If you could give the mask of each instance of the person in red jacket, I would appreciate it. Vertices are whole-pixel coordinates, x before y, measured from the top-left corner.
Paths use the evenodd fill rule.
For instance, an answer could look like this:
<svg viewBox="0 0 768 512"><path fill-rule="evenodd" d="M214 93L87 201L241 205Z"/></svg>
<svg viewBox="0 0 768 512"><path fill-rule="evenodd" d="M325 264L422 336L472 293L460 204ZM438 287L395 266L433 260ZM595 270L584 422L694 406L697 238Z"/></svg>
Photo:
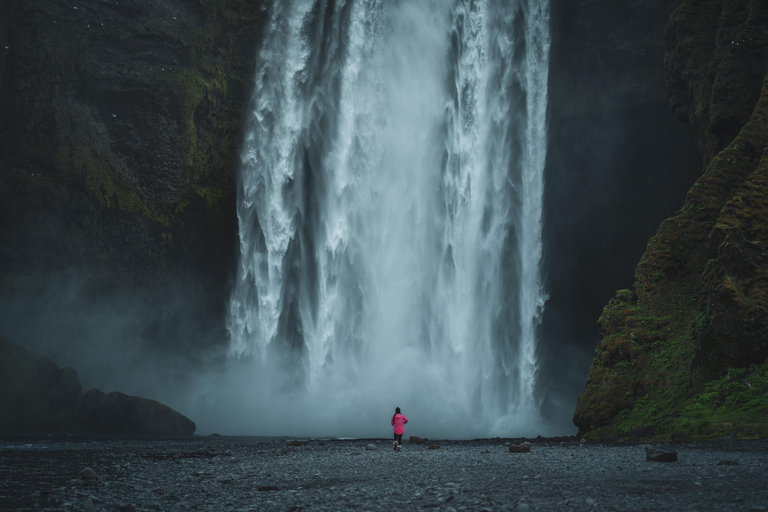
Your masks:
<svg viewBox="0 0 768 512"><path fill-rule="evenodd" d="M401 411L399 407L396 407L395 413L392 418L391 423L393 427L394 431L394 443L393 443L395 451L400 451L400 446L402 442L402 436L404 432L404 424L408 423L408 418L401 414Z"/></svg>

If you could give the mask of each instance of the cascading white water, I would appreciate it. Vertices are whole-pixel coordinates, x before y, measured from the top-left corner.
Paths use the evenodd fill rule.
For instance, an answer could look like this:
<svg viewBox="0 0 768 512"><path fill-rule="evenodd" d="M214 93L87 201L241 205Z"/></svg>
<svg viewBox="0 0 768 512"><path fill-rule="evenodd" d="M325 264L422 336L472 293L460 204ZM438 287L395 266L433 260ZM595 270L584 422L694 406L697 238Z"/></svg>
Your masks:
<svg viewBox="0 0 768 512"><path fill-rule="evenodd" d="M426 434L453 437L524 434L538 428L536 333L546 298L540 275L549 37L548 0L274 0L258 62L252 114L244 146L238 212L241 248L240 266L230 305L231 355L254 356L251 406L276 414L253 414L253 433L290 435L379 435L388 431L388 419L397 404Z"/></svg>

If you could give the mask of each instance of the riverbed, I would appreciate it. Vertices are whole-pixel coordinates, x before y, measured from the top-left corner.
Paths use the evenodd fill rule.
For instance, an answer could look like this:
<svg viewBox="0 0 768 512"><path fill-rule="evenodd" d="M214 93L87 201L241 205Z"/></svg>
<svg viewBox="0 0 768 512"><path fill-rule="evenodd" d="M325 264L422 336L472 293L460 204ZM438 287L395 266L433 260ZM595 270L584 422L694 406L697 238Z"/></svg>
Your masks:
<svg viewBox="0 0 768 512"><path fill-rule="evenodd" d="M658 510L733 511L768 510L768 441L720 441L671 445L678 455L676 463L647 462L643 444L616 445L578 442L574 439L488 439L468 441L431 441L421 444L404 444L398 453L388 439L286 439L214 436L167 439L90 438L55 436L0 439L0 510L127 511L187 510L208 511L434 510L449 511L556 510L588 511L595 510ZM510 453L509 443L530 447L530 453Z"/></svg>

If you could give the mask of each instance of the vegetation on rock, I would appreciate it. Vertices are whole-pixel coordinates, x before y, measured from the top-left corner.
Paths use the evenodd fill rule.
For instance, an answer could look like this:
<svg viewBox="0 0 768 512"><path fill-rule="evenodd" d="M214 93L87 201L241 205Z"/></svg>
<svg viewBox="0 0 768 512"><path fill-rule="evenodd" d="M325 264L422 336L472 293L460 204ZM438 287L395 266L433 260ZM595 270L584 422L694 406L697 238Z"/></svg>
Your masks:
<svg viewBox="0 0 768 512"><path fill-rule="evenodd" d="M5 156L0 163L0 196L4 221L0 235L0 270L19 274L59 269L82 270L99 279L121 277L146 280L140 286L162 278L169 267L184 266L224 284L235 233L236 175L243 114L251 86L255 52L265 15L260 2L225 0L201 3L192 1L64 4L50 0L9 1L0 18L0 36L5 48L0 57L3 82L0 86L0 148Z"/></svg>
<svg viewBox="0 0 768 512"><path fill-rule="evenodd" d="M573 419L583 437L657 437L679 432L694 437L720 436L733 432L744 437L768 436L768 336L768 257L764 248L768 240L768 191L766 177L768 165L768 4L759 0L685 1L672 17L668 34L667 77L673 108L694 129L706 169L688 193L683 207L675 216L663 222L636 268L634 290L620 290L605 308L598 322L603 335L589 374L585 393L579 398Z"/></svg>

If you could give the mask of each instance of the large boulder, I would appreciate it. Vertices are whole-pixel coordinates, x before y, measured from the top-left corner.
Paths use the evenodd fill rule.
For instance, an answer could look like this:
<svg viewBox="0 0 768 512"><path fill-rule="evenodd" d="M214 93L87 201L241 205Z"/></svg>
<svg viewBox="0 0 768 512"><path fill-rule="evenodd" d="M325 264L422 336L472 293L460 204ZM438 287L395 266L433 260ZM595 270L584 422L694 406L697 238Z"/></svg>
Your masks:
<svg viewBox="0 0 768 512"><path fill-rule="evenodd" d="M127 395L117 392L106 394L97 389L90 389L83 397L80 404L81 419L87 430L96 433L151 436L192 435L195 431L196 427L194 422L170 408L156 401Z"/></svg>
<svg viewBox="0 0 768 512"><path fill-rule="evenodd" d="M194 422L168 407L153 400L131 396L116 392L105 394L97 389L92 389L83 394L76 371L71 368L61 369L48 358L29 351L0 337L0 432L11 433L46 433L55 432L153 436L182 435L193 435L196 427Z"/></svg>
<svg viewBox="0 0 768 512"><path fill-rule="evenodd" d="M82 394L82 390L76 372L71 368L61 369L48 358L34 353L8 341L0 335L0 431L55 431L77 429L78 417L77 407Z"/></svg>

